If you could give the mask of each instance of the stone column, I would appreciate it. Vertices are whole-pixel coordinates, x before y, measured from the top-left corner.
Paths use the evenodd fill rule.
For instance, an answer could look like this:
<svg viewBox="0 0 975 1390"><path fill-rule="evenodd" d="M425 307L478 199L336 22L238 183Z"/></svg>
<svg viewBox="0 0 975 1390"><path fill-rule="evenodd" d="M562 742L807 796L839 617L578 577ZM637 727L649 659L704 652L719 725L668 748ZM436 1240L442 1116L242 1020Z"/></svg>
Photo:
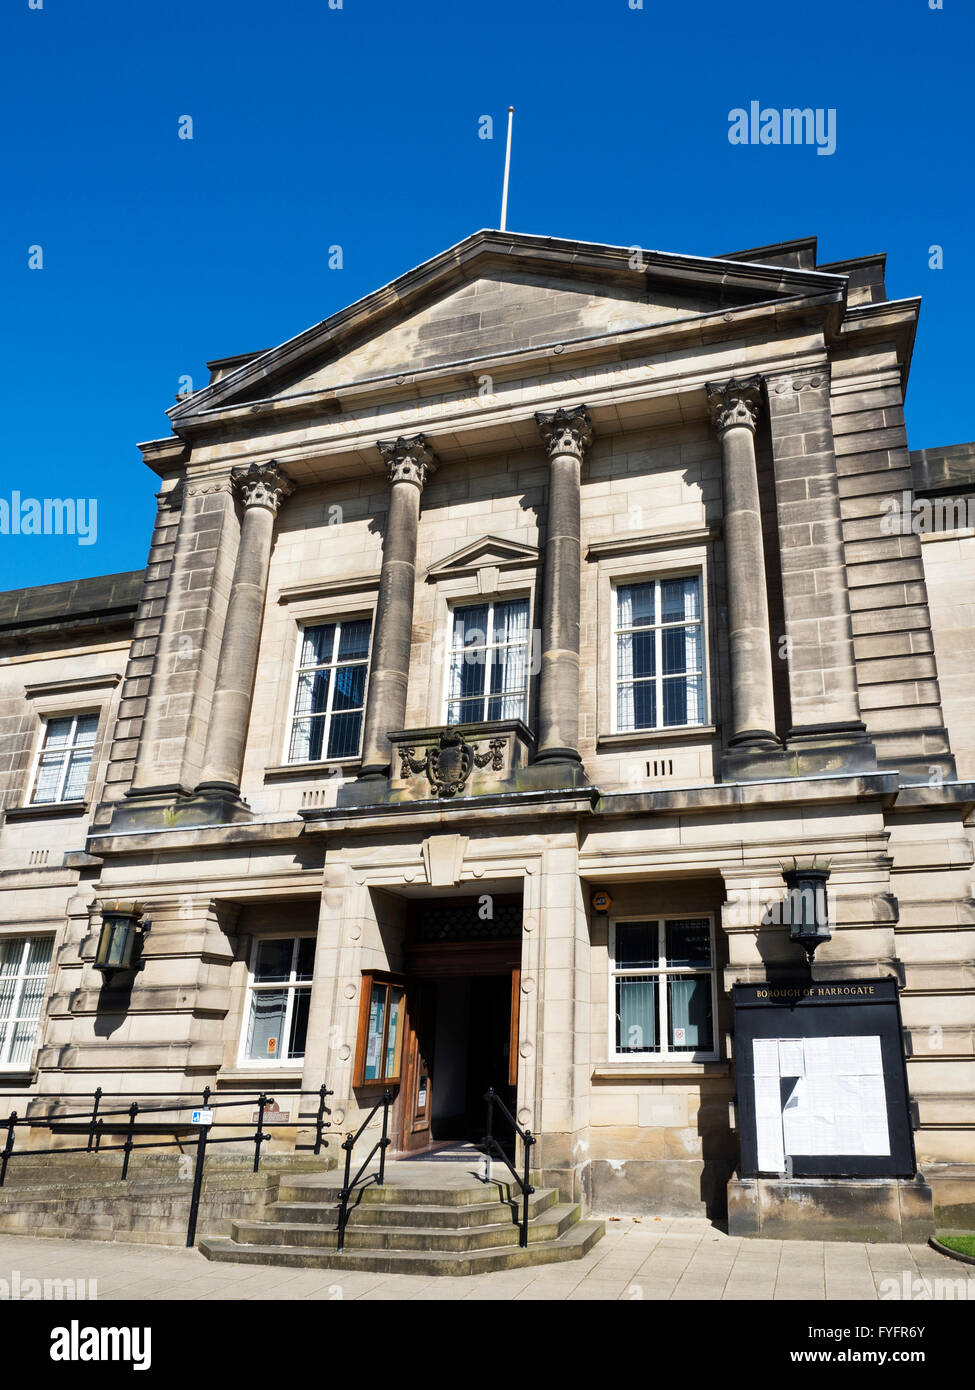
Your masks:
<svg viewBox="0 0 975 1390"><path fill-rule="evenodd" d="M761 514L754 439L761 400L761 378L757 376L720 383L707 383L706 390L711 416L722 446L724 501L724 528L728 597L728 634L732 688L732 727L727 742L730 747L763 749L776 748L770 631Z"/></svg>
<svg viewBox="0 0 975 1390"><path fill-rule="evenodd" d="M412 437L379 442L377 446L387 467L391 489L384 543L365 713L360 780L386 777L390 762L389 732L404 727L412 636L417 538L421 494L427 478L436 470L436 459L423 434Z"/></svg>
<svg viewBox="0 0 975 1390"><path fill-rule="evenodd" d="M232 478L243 505L244 513L209 718L204 757L203 777L195 793L238 797L251 707L265 603L275 518L282 502L294 489L293 483L274 461L232 470Z"/></svg>
<svg viewBox="0 0 975 1390"><path fill-rule="evenodd" d="M593 434L587 407L582 405L549 413L538 413L535 417L550 459L548 510L540 620L541 638L541 662L535 762L582 762L578 750L579 713L581 524L580 519L581 464Z"/></svg>

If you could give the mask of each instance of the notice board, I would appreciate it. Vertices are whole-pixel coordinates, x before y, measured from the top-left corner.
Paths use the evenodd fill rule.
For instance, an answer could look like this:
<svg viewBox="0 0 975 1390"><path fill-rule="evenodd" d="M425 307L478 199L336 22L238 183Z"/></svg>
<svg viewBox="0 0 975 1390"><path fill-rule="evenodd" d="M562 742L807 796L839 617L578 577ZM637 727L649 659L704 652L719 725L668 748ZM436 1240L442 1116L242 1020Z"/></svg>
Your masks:
<svg viewBox="0 0 975 1390"><path fill-rule="evenodd" d="M742 1176L913 1176L916 1170L897 983L889 978L787 985L735 985L733 991L738 1114Z"/></svg>

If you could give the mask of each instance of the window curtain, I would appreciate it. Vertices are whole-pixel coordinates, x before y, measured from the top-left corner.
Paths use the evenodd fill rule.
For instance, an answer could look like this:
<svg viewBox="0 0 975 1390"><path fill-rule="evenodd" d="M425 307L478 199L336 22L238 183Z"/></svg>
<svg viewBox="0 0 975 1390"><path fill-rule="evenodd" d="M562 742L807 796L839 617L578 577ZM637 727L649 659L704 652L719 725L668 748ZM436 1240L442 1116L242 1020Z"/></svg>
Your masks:
<svg viewBox="0 0 975 1390"><path fill-rule="evenodd" d="M652 1051L657 1049L656 981L645 978L618 978L617 983L617 1050L622 1051Z"/></svg>
<svg viewBox="0 0 975 1390"><path fill-rule="evenodd" d="M683 1048L708 1051L712 1050L712 1037L710 1007L710 977L677 976L668 978L668 1006L672 1043L675 1049ZM674 1041L679 1029L683 1029L683 1042Z"/></svg>
<svg viewBox="0 0 975 1390"><path fill-rule="evenodd" d="M529 601L525 599L496 605L494 616L494 641L497 645L493 657L491 680L491 698L488 703L487 717L491 719L524 718L526 700L529 628Z"/></svg>

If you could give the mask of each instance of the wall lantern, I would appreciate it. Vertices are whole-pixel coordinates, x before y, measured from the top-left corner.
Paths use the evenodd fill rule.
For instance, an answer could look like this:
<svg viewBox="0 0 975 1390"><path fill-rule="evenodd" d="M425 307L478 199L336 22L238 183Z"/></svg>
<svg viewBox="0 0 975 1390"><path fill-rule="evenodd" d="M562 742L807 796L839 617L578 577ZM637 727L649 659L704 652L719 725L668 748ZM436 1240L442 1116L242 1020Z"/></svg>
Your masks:
<svg viewBox="0 0 975 1390"><path fill-rule="evenodd" d="M117 900L110 904L101 904L102 924L93 967L103 973L106 984L110 984L114 975L119 972L132 970L136 962L141 941L148 924L143 918L143 909L138 902Z"/></svg>
<svg viewBox="0 0 975 1390"><path fill-rule="evenodd" d="M810 864L803 865L797 860L793 860L794 868L782 871L788 891L785 903L790 939L803 947L811 966L816 947L831 937L826 886L830 873L828 866L817 867L815 856Z"/></svg>

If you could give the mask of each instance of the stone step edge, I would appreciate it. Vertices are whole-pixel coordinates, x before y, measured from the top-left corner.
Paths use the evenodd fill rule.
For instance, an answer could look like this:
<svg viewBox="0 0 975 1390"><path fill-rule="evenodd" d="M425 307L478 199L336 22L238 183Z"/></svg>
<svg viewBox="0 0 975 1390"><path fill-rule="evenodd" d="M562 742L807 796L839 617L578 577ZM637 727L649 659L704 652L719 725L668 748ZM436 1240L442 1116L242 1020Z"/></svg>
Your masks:
<svg viewBox="0 0 975 1390"><path fill-rule="evenodd" d="M304 1268L344 1269L384 1273L420 1273L432 1276L463 1277L475 1273L583 1258L605 1233L604 1220L587 1219L577 1223L556 1240L532 1244L526 1249L516 1246L464 1252L380 1251L348 1250L341 1252L305 1247L237 1246L227 1237L211 1237L200 1240L198 1250L210 1261Z"/></svg>
<svg viewBox="0 0 975 1390"><path fill-rule="evenodd" d="M426 1204L368 1203L368 1211L382 1217L413 1216L419 1210L425 1215L458 1219L453 1223L447 1220L432 1223L428 1229L449 1228L459 1224L472 1211L489 1215L493 1207L510 1215L514 1221L520 1217L521 1205L519 1201L439 1206ZM315 1203L283 1200L279 1198L272 1206L266 1218L275 1221L274 1208L297 1210L309 1216L320 1214L323 1219L336 1218L339 1208L338 1203ZM536 1189L529 1198L529 1212L542 1212L560 1203L557 1188ZM375 1223L355 1219L362 1209L352 1205L349 1214L349 1224L371 1228ZM313 1220L307 1220L306 1225L316 1224Z"/></svg>
<svg viewBox="0 0 975 1390"><path fill-rule="evenodd" d="M389 1184L379 1187L373 1184L361 1187L361 1202L373 1205L450 1206L481 1205L501 1201L520 1200L520 1191L514 1183L493 1182L489 1185L479 1185L470 1187L418 1188ZM282 1178L277 1199L284 1202L308 1200L308 1194L331 1194L335 1200L341 1187L340 1183L310 1183ZM286 1193L303 1194L292 1198L282 1194ZM545 1187L535 1191L547 1191Z"/></svg>
<svg viewBox="0 0 975 1390"><path fill-rule="evenodd" d="M449 1249L435 1245L436 1239L449 1237L456 1240L509 1232L517 1242L519 1223L509 1221L455 1228L392 1226L355 1226L356 1241L372 1237L399 1237L408 1236L427 1239L426 1253L455 1253ZM551 1229L555 1230L556 1238L565 1234L579 1221L581 1213L578 1204L564 1203L550 1208L529 1221L529 1240L552 1239ZM232 1222L232 1241L239 1245L252 1245L261 1243L241 1239L236 1232L242 1231L257 1233L270 1230L294 1234L299 1237L308 1230L308 1223L244 1220ZM357 1248L365 1252L372 1250L379 1252L400 1249L407 1254L413 1251L396 1246L359 1244ZM277 1248L303 1248L326 1249L327 1246L302 1247L299 1239L290 1244L273 1242ZM335 1228L326 1228L326 1234L336 1235Z"/></svg>

